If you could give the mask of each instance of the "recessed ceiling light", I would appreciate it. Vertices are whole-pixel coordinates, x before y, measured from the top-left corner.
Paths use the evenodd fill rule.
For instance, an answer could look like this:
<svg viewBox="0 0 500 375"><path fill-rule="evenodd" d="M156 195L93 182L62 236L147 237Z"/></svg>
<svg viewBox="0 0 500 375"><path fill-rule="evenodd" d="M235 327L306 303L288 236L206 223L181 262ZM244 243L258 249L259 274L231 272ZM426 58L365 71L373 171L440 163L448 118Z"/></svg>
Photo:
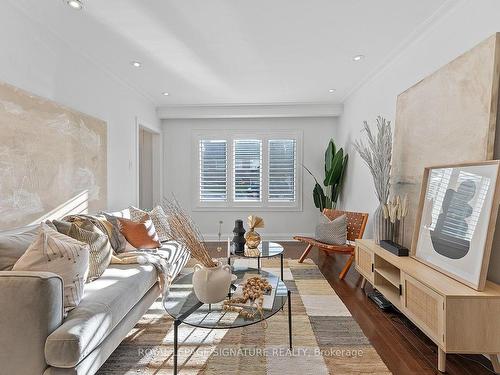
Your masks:
<svg viewBox="0 0 500 375"><path fill-rule="evenodd" d="M142 66L142 63L138 61L133 61L132 60L131 65L133 65L133 66L138 68Z"/></svg>
<svg viewBox="0 0 500 375"><path fill-rule="evenodd" d="M337 90L333 89L330 89L328 91L331 93L333 93Z"/></svg>
<svg viewBox="0 0 500 375"><path fill-rule="evenodd" d="M167 96L169 96L169 93L167 92L163 92L162 95Z"/></svg>
<svg viewBox="0 0 500 375"><path fill-rule="evenodd" d="M83 4L82 4L81 0L67 0L67 3L71 8L79 10L83 8Z"/></svg>
<svg viewBox="0 0 500 375"><path fill-rule="evenodd" d="M365 56L363 55L357 55L353 57L354 62L355 61L359 61L363 60Z"/></svg>

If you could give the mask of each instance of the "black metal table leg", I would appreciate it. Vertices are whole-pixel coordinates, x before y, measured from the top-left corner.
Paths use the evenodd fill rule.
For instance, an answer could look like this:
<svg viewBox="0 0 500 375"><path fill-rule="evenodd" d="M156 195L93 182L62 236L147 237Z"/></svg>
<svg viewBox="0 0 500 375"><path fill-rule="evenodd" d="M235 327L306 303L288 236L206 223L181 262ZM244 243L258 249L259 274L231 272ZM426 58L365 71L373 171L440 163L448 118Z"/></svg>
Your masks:
<svg viewBox="0 0 500 375"><path fill-rule="evenodd" d="M177 375L178 359L178 327L180 324L181 323L180 320L175 320L174 323L174 375Z"/></svg>
<svg viewBox="0 0 500 375"><path fill-rule="evenodd" d="M260 256L257 257L258 263L258 272L260 275L261 268L261 264L260 266L261 261L260 260Z"/></svg>
<svg viewBox="0 0 500 375"><path fill-rule="evenodd" d="M289 334L289 345L290 351L292 348L292 321L291 302L291 292L289 289L287 293L288 295L288 316Z"/></svg>
<svg viewBox="0 0 500 375"><path fill-rule="evenodd" d="M283 272L284 274L283 268L283 264L284 262L283 257L283 253L281 253L280 256L281 260L280 258L281 264L281 278L282 282L284 278Z"/></svg>

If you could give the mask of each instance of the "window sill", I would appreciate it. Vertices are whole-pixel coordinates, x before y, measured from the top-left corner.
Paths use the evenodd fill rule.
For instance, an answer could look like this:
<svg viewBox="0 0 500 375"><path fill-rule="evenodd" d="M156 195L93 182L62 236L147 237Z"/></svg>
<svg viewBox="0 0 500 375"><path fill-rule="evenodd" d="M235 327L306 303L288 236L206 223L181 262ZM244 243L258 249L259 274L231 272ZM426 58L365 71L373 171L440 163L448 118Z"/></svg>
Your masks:
<svg viewBox="0 0 500 375"><path fill-rule="evenodd" d="M191 211L198 212L205 212L209 211L218 212L224 211L233 212L242 211L263 212L302 212L303 210L301 206L258 206L247 205L243 206L194 206Z"/></svg>

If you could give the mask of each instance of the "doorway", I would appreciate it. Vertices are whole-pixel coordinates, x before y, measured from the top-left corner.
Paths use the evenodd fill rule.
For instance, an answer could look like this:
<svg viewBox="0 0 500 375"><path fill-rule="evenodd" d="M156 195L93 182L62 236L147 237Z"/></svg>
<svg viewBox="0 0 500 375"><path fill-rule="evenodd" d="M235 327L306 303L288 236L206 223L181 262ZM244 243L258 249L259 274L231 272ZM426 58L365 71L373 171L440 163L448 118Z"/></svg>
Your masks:
<svg viewBox="0 0 500 375"><path fill-rule="evenodd" d="M155 205L160 204L161 188L161 138L160 133L154 131L140 124L138 126L138 198L138 207L146 211L152 209Z"/></svg>

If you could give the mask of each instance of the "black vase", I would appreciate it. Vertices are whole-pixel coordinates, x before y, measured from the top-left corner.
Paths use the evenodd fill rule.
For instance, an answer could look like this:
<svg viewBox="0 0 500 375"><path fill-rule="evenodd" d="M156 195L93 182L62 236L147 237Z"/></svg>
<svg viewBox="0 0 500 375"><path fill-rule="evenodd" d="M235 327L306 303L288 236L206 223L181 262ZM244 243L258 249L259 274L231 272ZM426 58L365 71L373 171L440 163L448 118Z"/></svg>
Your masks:
<svg viewBox="0 0 500 375"><path fill-rule="evenodd" d="M234 253L236 254L240 254L244 253L244 251L246 240L244 237L245 232L246 232L243 226L243 221L239 219L235 221L235 226L233 230L233 232L234 236L232 241L233 245Z"/></svg>

